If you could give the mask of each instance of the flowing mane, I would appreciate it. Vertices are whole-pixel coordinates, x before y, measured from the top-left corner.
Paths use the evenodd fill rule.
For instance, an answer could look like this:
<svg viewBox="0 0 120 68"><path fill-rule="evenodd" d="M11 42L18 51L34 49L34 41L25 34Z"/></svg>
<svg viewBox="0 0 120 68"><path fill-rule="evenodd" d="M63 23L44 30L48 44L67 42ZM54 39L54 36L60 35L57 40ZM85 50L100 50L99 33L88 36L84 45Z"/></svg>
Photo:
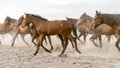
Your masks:
<svg viewBox="0 0 120 68"><path fill-rule="evenodd" d="M48 19L46 19L38 15L33 14L29 14L32 16L43 20L48 21Z"/></svg>
<svg viewBox="0 0 120 68"><path fill-rule="evenodd" d="M109 25L120 25L120 17L119 19L120 16L115 14L102 14L100 15L104 18L105 22L103 22Z"/></svg>

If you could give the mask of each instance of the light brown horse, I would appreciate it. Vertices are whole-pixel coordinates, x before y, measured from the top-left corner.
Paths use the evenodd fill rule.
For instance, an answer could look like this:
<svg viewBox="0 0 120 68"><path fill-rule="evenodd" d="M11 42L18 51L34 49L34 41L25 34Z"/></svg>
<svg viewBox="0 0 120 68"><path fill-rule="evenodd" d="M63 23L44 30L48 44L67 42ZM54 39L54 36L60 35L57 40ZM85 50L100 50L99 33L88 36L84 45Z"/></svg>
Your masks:
<svg viewBox="0 0 120 68"><path fill-rule="evenodd" d="M108 36L108 38L112 35L113 35L117 38L115 34L115 31L112 29L113 28L108 25L103 23L104 24L102 24L96 28L91 31L93 31L92 36L90 39L91 39L95 46L96 45L98 48L99 46L99 45L94 42L94 40L98 38L99 40L100 46L102 48L102 35L104 35ZM92 24L91 27L92 28L93 28Z"/></svg>
<svg viewBox="0 0 120 68"><path fill-rule="evenodd" d="M4 23L0 23L0 35L2 36L8 33L8 31L7 27L4 27L5 24ZM1 40L0 43L1 45Z"/></svg>
<svg viewBox="0 0 120 68"><path fill-rule="evenodd" d="M19 28L16 27L17 21L17 20L10 17L6 17L4 21L5 25L4 24L4 28L7 27L6 29L8 30L8 34L9 32L13 37L12 43L11 46L13 46L16 38L18 35L19 33L21 37L24 42L28 45L29 44L25 41L24 36L27 34L31 34L31 32L27 27L23 28L22 26L17 27Z"/></svg>
<svg viewBox="0 0 120 68"><path fill-rule="evenodd" d="M93 19L94 18L90 16L85 13L83 13L78 20L76 24L76 26L78 30L80 33L78 37L79 39L82 35L84 37L84 41L86 41L86 39L87 35L92 33L90 27L90 25Z"/></svg>
<svg viewBox="0 0 120 68"><path fill-rule="evenodd" d="M60 56L62 56L62 55L66 49L66 48L68 44L68 39L72 41L72 43L73 41L75 45L74 45L76 49L77 52L82 53L78 50L76 40L71 34L72 29L72 25L66 21L64 20L58 20L48 21L45 19L37 15L29 14L25 14L25 19L23 21L23 27L28 26L29 26L30 23L34 24L32 25L35 26L36 29L38 34L39 34L38 37L38 43L37 48L34 54L35 55L38 53L39 49L40 45L41 46L48 52L51 52L43 46L43 41L45 38L45 36L56 35L62 35L64 43L64 47L62 52L61 52Z"/></svg>
<svg viewBox="0 0 120 68"><path fill-rule="evenodd" d="M116 42L116 46L119 51L120 51L119 43L120 41L120 20L118 16L119 15L113 14L102 14L99 12L97 10L93 21L94 27L95 28L96 28L102 24L104 23L105 24L109 25L111 28L112 26L112 28L118 36L119 36L117 41Z"/></svg>

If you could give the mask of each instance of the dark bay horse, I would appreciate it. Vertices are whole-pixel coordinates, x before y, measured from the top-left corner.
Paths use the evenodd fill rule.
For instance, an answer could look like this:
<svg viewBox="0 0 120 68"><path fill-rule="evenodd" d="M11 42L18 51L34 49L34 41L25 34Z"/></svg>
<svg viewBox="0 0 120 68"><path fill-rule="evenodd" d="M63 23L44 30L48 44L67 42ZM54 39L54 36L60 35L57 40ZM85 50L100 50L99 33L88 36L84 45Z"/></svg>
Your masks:
<svg viewBox="0 0 120 68"><path fill-rule="evenodd" d="M116 46L119 51L120 51L119 43L120 41L120 19L118 15L114 14L103 14L105 13L101 14L100 12L96 11L96 13L94 19L92 23L94 24L94 28L96 28L102 24L104 23L105 24L109 25L111 27L113 27L111 28L115 31L115 35L116 34L119 36L117 41L116 42Z"/></svg>
<svg viewBox="0 0 120 68"><path fill-rule="evenodd" d="M32 26L35 26L35 30L37 30L37 32L39 35L38 34L38 39L37 48L34 54L35 55L38 53L39 49L40 46L44 48L47 52L51 52L43 46L43 41L45 38L45 36L56 35L62 35L63 40L64 42L64 46L63 50L60 55L61 57L62 55L66 49L66 48L68 44L68 40L72 40L70 41L74 42L74 46L75 46L77 52L82 53L78 50L76 40L71 34L72 28L73 28L71 24L65 20L57 20L49 21L44 18L41 17L37 15L30 14L26 13L28 14L25 14L25 17L23 21L23 27L28 26L29 26L30 23L34 25Z"/></svg>

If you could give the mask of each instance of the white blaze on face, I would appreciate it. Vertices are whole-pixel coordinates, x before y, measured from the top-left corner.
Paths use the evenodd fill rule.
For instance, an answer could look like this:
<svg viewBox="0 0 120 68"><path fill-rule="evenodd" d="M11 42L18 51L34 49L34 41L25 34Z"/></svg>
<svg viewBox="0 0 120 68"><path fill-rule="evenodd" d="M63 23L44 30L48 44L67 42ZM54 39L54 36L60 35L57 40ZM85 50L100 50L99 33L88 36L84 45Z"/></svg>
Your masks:
<svg viewBox="0 0 120 68"><path fill-rule="evenodd" d="M29 27L32 28L33 26L32 22L31 24L30 22Z"/></svg>
<svg viewBox="0 0 120 68"><path fill-rule="evenodd" d="M23 17L26 19L26 14L24 13Z"/></svg>

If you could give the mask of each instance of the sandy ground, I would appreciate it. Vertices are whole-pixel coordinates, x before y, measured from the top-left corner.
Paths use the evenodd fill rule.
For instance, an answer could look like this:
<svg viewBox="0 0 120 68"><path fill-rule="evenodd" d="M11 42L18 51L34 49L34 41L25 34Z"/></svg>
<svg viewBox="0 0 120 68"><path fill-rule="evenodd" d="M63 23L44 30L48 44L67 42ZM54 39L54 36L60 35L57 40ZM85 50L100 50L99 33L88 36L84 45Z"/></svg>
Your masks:
<svg viewBox="0 0 120 68"><path fill-rule="evenodd" d="M78 44L79 50L83 53L81 54L77 53L71 46L70 43L68 48L67 48L63 57L60 57L58 56L62 50L60 43L56 43L60 41L58 40L54 39L56 40L52 40L53 41L57 40L55 41L57 42L53 43L54 45L54 49L51 54L46 52L41 48L38 54L35 57L33 54L35 51L36 47L30 42L28 43L30 44L29 46L25 45L22 41L19 40L19 44L17 39L16 43L17 42L14 47L10 47L10 42L4 41L0 46L0 68L120 68L120 54L114 45L114 41L112 40L113 41L109 43L105 41L103 42L103 46L104 47L100 48L95 47L88 39L86 44L81 44L79 41ZM47 45L44 43L45 46L49 48L49 45Z"/></svg>

